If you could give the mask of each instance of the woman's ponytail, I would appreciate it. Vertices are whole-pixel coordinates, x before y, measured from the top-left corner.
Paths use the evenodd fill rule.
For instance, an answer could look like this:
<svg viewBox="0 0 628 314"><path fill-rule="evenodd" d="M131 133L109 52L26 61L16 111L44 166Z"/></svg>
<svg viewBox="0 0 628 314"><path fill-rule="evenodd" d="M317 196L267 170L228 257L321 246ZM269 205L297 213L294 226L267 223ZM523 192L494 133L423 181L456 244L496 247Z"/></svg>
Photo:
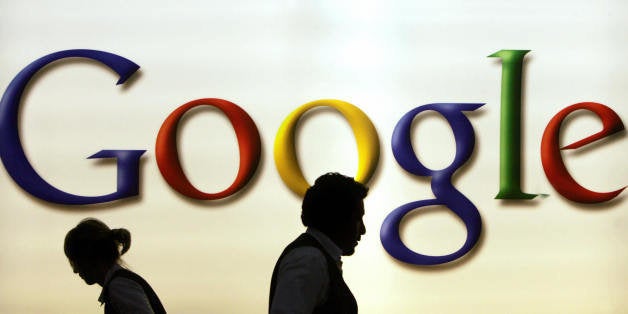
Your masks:
<svg viewBox="0 0 628 314"><path fill-rule="evenodd" d="M112 229L111 232L113 238L117 245L121 245L122 247L120 251L120 255L122 255L128 251L131 245L131 236L130 232L126 229L122 228L117 228L119 229Z"/></svg>

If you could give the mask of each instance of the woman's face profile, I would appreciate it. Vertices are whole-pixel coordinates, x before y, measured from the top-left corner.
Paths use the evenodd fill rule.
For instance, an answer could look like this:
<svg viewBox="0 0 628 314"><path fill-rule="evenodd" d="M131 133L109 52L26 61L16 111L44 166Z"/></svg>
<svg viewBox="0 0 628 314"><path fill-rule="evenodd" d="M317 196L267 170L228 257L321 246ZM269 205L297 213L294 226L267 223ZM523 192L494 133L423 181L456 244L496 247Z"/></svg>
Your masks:
<svg viewBox="0 0 628 314"><path fill-rule="evenodd" d="M88 285L92 285L98 282L98 278L96 269L98 268L94 264L84 260L68 260L72 268L74 273L78 274Z"/></svg>

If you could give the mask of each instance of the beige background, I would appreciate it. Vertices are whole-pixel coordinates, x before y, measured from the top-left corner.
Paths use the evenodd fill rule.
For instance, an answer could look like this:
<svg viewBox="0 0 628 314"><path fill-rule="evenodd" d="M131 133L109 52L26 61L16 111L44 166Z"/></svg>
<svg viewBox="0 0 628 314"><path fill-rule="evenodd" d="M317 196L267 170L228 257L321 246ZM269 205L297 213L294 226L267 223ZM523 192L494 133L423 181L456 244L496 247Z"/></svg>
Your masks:
<svg viewBox="0 0 628 314"><path fill-rule="evenodd" d="M304 102L334 97L357 105L371 118L379 133L382 156L365 205L367 231L354 256L345 259L345 277L358 300L361 313L621 313L627 311L628 215L623 194L607 205L577 205L558 195L547 181L540 162L540 138L549 119L561 109L576 102L593 101L606 104L627 120L627 4L623 1L392 1L277 1L273 2L215 1L111 1L87 4L81 1L4 1L0 2L0 84L2 91L23 67L47 53L74 48L100 49L126 57L142 66L139 77L127 88L115 87L116 76L90 62L69 62L41 74L31 85L21 111L21 134L26 151L35 168L52 184L73 194L96 195L110 192L116 183L114 165L100 166L84 158L102 149L147 149L142 166L142 194L134 200L93 207L61 207L34 199L21 190L3 169L0 173L0 313L100 313L97 286L88 287L73 273L62 252L64 234L85 216L96 216L113 227L126 227L133 233L133 248L123 257L129 266L150 280L171 313L266 313L270 273L281 248L303 230L299 220L300 200L283 185L273 165L272 146L278 126L289 113ZM455 184L480 210L484 224L484 238L470 257L453 266L427 269L405 266L390 258L379 243L379 229L385 216L399 205L432 197L428 180L410 177L395 162L390 149L391 132L399 118L413 107L432 102L486 102L486 106L470 117L478 138L473 160L456 178ZM157 130L170 112L187 101L207 97L223 98L239 104L254 118L263 139L263 159L254 179L243 192L226 202L198 202L180 196L162 180L153 155ZM501 64L487 55L502 49L530 49L525 67L524 126L524 191L550 195L533 201L504 202L494 199L499 185L499 108ZM237 170L237 143L228 121L217 111L199 110L189 114L181 131L181 157L192 183L204 191L217 191L231 183ZM299 150L305 174L310 181L327 170L355 174L358 160L352 133L340 115L325 110L308 119L299 133ZM609 191L627 185L625 133L582 153L564 153L573 176L592 190ZM444 254L456 250L465 239L465 227L445 209L436 209L405 220L403 236L409 246L423 253ZM433 167L447 167L455 152L452 134L445 121L431 114L415 127L414 142L421 160ZM601 127L590 115L578 115L565 130L565 141L580 139Z"/></svg>

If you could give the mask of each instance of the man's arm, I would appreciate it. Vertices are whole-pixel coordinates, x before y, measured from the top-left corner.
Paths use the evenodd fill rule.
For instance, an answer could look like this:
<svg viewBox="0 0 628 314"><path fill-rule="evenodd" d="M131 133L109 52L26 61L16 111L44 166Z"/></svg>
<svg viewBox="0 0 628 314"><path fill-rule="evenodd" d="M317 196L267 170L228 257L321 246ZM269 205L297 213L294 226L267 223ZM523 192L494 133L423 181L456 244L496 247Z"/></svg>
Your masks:
<svg viewBox="0 0 628 314"><path fill-rule="evenodd" d="M277 276L277 283L271 306L270 313L277 314L312 313L315 307L322 302L326 298L329 282L329 278L326 261L325 257L321 251L313 247L301 247L293 250L283 257L280 263Z"/></svg>

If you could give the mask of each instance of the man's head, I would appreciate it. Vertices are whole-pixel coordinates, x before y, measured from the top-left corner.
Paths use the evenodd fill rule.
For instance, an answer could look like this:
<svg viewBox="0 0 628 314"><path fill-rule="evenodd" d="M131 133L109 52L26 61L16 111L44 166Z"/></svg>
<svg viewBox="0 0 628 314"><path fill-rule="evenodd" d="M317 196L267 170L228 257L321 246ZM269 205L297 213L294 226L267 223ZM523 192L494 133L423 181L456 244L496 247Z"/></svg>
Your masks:
<svg viewBox="0 0 628 314"><path fill-rule="evenodd" d="M351 178L337 173L327 173L316 180L314 185L307 190L303 201L301 218L304 225L315 228L324 233L342 249L344 255L352 255L362 234L366 231L362 218L364 214L363 200L366 196L368 191L367 187Z"/></svg>

